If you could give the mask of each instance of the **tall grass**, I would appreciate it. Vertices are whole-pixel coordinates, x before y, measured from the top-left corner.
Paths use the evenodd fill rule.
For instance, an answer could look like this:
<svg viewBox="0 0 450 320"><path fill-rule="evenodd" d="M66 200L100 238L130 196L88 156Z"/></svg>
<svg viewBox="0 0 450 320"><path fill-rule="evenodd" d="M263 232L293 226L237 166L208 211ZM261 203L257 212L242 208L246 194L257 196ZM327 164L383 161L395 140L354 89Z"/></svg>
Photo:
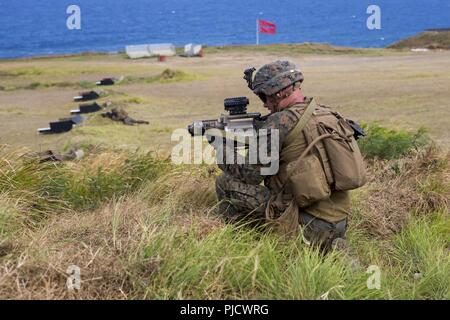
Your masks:
<svg viewBox="0 0 450 320"><path fill-rule="evenodd" d="M448 250L450 229L450 224L448 218L445 213L439 213L430 219L419 218L412 221L409 224L403 231L394 238L394 246L393 255L407 283L407 290L401 293L405 298L420 299L450 299L450 258Z"/></svg>
<svg viewBox="0 0 450 320"><path fill-rule="evenodd" d="M4 148L0 160L0 195L5 194L16 201L26 221L33 223L48 216L68 210L77 210L82 211L95 209L101 204L113 197L132 192L145 182L155 179L170 166L169 162L157 160L151 153L144 154L140 153L129 154L126 158L122 153L106 153L98 155L94 154L80 161L67 166L61 163L41 162L39 157L24 152L8 152Z"/></svg>
<svg viewBox="0 0 450 320"><path fill-rule="evenodd" d="M345 287L346 273L343 262L335 255L323 257L316 251L302 245L300 239L294 242L282 243L271 235L260 235L256 231L227 226L215 230L199 239L198 227L194 225L186 234L175 227L169 228L155 235L145 247L144 261L159 261L143 289L145 296L152 299L173 299L178 298L201 299L207 298L214 299L238 298L255 299L318 299L325 294L330 298L343 297L341 288Z"/></svg>
<svg viewBox="0 0 450 320"><path fill-rule="evenodd" d="M30 221L44 217L53 212L58 212L67 208L65 203L59 198L60 188L56 182L63 178L63 174L56 165L48 163L41 163L35 158L31 158L20 152L8 152L4 148L0 150L0 194L6 195L14 201L16 205Z"/></svg>
<svg viewBox="0 0 450 320"><path fill-rule="evenodd" d="M76 210L91 210L97 208L99 205L113 197L118 196L135 191L141 185L156 178L166 170L170 164L166 161L158 161L150 153L142 154L131 154L126 158L122 155L106 154L106 155L90 157L74 168L66 170L63 179L58 182L62 187L60 196L68 203L70 207Z"/></svg>
<svg viewBox="0 0 450 320"><path fill-rule="evenodd" d="M35 157L3 150L0 172L0 241L0 277L0 297L89 298L204 299L449 299L450 260L448 251L450 224L445 196L448 182L448 159L433 153L397 160L397 169L393 170L381 162L371 161L372 178L368 186L353 194L354 211L350 217L348 236L351 253L333 252L325 255L304 243L301 237L287 241L265 231L224 223L216 213L217 202L214 189L215 166L175 166L150 154L134 153L106 150L94 150L80 161L61 163L40 163ZM81 291L72 296L68 295L63 274L69 264L77 264L82 268L83 282ZM405 186L412 200L416 198L416 207L386 198L395 188L401 195ZM369 265L380 269L381 285L379 289L367 287ZM391 210L399 213L391 218L387 209L378 204L387 200ZM28 230L24 236L10 237L17 230ZM17 292L17 283L28 283L26 287ZM389 228L390 232L378 232L377 228ZM47 270L38 275L28 270ZM2 245L6 240L16 245ZM29 229L30 221L38 226Z"/></svg>
<svg viewBox="0 0 450 320"><path fill-rule="evenodd" d="M300 238L289 242L283 242L274 236L257 231L229 225L217 227L206 233L200 225L195 223L187 230L173 222L169 224L166 216L164 224L147 239L143 251L141 265L148 267L145 276L139 275L137 296L152 299L447 299L450 286L447 277L450 271L449 259L442 234L436 234L436 224L424 228L420 219L412 221L391 243L392 247L390 253L383 250L383 243L377 244L372 241L364 243L357 241L357 245L371 250L371 256L362 254L365 261L360 268L354 268L348 257L336 252L323 256L319 251L304 244ZM381 288L368 288L367 281L370 275L366 270L369 265L376 265L381 273ZM421 279L414 279L419 269L421 273ZM394 257L394 261L390 261L389 256Z"/></svg>
<svg viewBox="0 0 450 320"><path fill-rule="evenodd" d="M15 203L11 200L9 194L0 193L0 242L2 238L7 238L13 234L13 233L19 229L20 223L19 218L18 220L19 213Z"/></svg>

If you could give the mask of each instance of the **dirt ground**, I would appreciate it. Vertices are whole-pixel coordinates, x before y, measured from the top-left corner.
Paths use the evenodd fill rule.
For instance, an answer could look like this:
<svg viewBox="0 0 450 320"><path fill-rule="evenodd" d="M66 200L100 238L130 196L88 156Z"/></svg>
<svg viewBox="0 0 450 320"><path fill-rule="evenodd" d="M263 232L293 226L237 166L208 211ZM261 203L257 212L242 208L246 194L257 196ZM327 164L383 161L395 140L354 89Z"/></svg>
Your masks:
<svg viewBox="0 0 450 320"><path fill-rule="evenodd" d="M276 59L287 59L296 63L303 72L305 79L303 87L306 95L315 97L319 103L330 105L348 117L358 121L369 122L378 121L384 126L413 130L423 126L427 128L434 139L444 147L450 144L450 51L442 51L414 53L408 52L373 56L349 54L302 54L288 50L281 52L259 51L251 52L231 51L212 53L202 58L169 57L166 62L159 62L154 59L130 60L121 55L99 55L0 61L0 143L40 150L51 148L61 148L69 143L102 143L119 147L139 148L167 152L171 147L170 135L175 128L184 128L194 120L216 118L223 110L223 98L237 96L249 96L250 104L249 110L265 113L260 101L250 92L242 78L244 69L252 66L259 67ZM110 99L114 103L123 105L132 117L149 121L151 125L127 126L100 117L99 113L88 115L82 125L67 133L54 135L38 135L36 129L48 126L48 122L70 115L69 110L77 107L72 98L83 90L83 86L107 76L150 77L160 74L166 68L182 71L192 77L169 83L136 81L131 83L93 89L106 90L107 96L99 101Z"/></svg>

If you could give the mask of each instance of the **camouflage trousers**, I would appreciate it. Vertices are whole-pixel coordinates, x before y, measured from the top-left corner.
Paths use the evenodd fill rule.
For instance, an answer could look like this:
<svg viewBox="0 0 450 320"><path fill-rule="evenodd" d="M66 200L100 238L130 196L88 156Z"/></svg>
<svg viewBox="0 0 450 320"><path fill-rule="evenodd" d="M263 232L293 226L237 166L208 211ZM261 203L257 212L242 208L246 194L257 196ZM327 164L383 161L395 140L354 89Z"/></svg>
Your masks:
<svg viewBox="0 0 450 320"><path fill-rule="evenodd" d="M250 184L238 179L227 173L223 172L216 180L216 191L219 201L219 211L228 221L251 221L259 224L264 223L265 217L265 210L271 194L269 189L262 185ZM313 216L300 210L299 218L305 239L313 245L319 246L322 250L327 251L331 248L333 241L338 238L345 238L345 234L347 227L347 218L336 223L331 223L322 219Z"/></svg>
<svg viewBox="0 0 450 320"><path fill-rule="evenodd" d="M147 121L140 120L136 120L128 116L126 117L122 120L124 124L128 125L141 124L149 124L149 122Z"/></svg>
<svg viewBox="0 0 450 320"><path fill-rule="evenodd" d="M231 175L225 172L223 172L216 180L216 193L219 200L219 211L227 220L234 221L250 220L257 222L263 222L265 217L265 209L270 196L270 191L267 187L260 185L250 184L235 178Z"/></svg>

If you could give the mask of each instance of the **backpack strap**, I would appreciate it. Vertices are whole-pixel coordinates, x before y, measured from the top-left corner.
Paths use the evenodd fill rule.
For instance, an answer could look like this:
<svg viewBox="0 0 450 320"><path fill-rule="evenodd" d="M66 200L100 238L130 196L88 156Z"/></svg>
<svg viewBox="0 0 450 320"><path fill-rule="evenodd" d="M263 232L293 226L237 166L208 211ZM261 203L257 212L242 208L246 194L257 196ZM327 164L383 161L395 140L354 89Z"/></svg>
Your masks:
<svg viewBox="0 0 450 320"><path fill-rule="evenodd" d="M302 132L302 131L306 126L308 122L311 118L315 109L315 102L314 104L312 100L310 102L303 113L301 114L296 110L290 110L295 116L299 117L299 119L297 123L293 129L289 132L289 136L295 137L299 136ZM288 179L285 180L287 181L283 181L277 180L277 183L280 188L280 191L283 192L283 191ZM301 157L303 157L308 152L311 150L312 144L310 148L309 146L305 151L308 151L303 153ZM289 172L287 176L288 177L293 172ZM295 104L293 107L295 108Z"/></svg>
<svg viewBox="0 0 450 320"><path fill-rule="evenodd" d="M297 138L302 135L302 131L307 125L312 116L315 109L315 104L312 103L312 99L310 99L304 103L300 103L292 106L285 110L295 117L297 121L293 127L289 132L283 144L282 150L280 156L282 159L284 154L287 150L284 145L292 145ZM276 175L272 180L276 187L281 189L283 185L283 179Z"/></svg>
<svg viewBox="0 0 450 320"><path fill-rule="evenodd" d="M298 159L296 160L297 166L300 164L301 159L305 157L317 143L326 138L333 136L333 134L323 134L314 139L302 153ZM290 172L288 172L287 177L288 177L286 181L284 181L283 185L282 183L281 192L284 191L284 187L285 188L290 176L292 175L296 168L296 166L293 166Z"/></svg>
<svg viewBox="0 0 450 320"><path fill-rule="evenodd" d="M301 116L297 124L290 133L294 136L300 135L302 131L306 126L308 122L311 118L314 112L315 108L315 104L311 99L311 101ZM311 150L312 148L316 146L318 142L322 141L323 139L328 138L332 136L332 134L325 134L317 136L313 141L312 140L296 161L300 163L301 159L307 155ZM281 192L283 192L288 180L281 183ZM295 171L296 165L291 170L291 171L287 173L287 178ZM296 111L292 110L293 113L298 114Z"/></svg>
<svg viewBox="0 0 450 320"><path fill-rule="evenodd" d="M296 125L292 130L290 133L296 136L300 135L301 131L303 130L310 119L315 109L315 104L311 101L304 112L300 117L297 124ZM296 115L298 115L298 113L294 111L291 111Z"/></svg>

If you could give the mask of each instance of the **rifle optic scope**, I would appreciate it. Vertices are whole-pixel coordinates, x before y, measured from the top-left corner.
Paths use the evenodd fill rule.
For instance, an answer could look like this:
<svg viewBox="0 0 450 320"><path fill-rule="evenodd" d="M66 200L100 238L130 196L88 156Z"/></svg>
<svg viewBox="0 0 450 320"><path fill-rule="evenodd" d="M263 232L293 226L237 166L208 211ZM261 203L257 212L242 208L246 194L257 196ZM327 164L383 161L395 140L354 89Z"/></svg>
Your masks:
<svg viewBox="0 0 450 320"><path fill-rule="evenodd" d="M224 107L225 111L228 111L230 115L232 115L245 114L246 112L247 107L249 103L249 99L246 97L234 97L232 98L228 98L224 99Z"/></svg>

